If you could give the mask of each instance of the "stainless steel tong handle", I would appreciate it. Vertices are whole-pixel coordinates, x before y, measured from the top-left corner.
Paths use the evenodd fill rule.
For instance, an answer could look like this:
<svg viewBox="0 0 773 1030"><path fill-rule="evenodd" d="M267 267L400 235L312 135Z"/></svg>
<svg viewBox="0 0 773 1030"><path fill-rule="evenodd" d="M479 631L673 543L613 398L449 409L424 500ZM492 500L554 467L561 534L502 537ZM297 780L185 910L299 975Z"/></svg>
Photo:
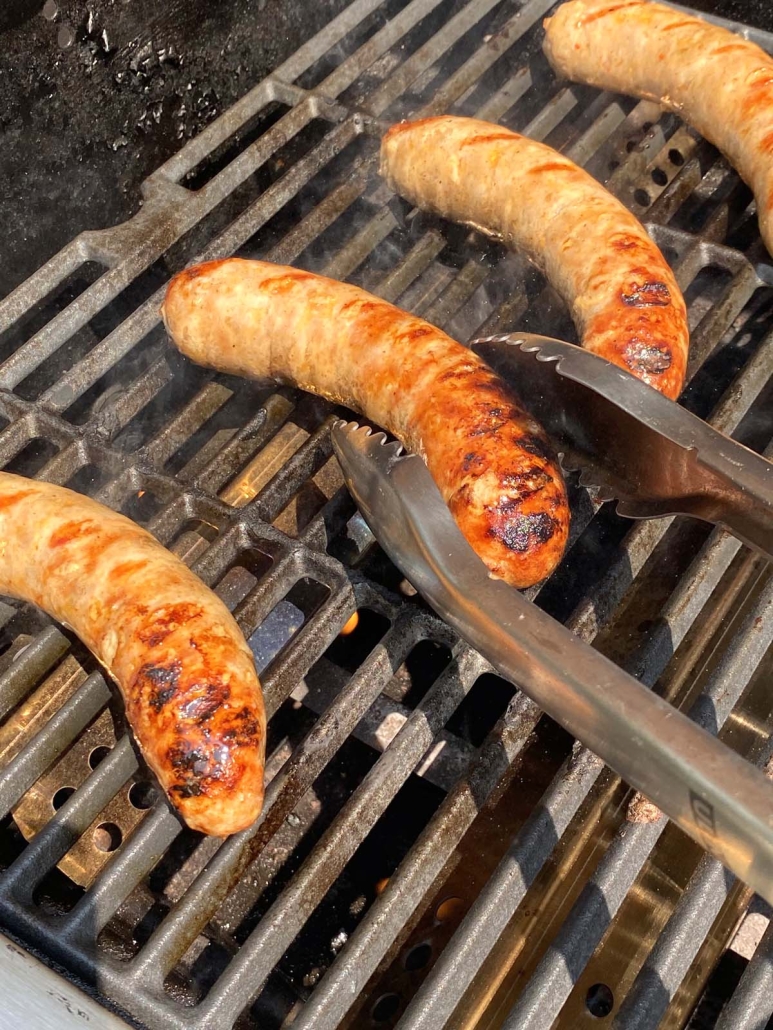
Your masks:
<svg viewBox="0 0 773 1030"><path fill-rule="evenodd" d="M348 486L368 524L390 557L427 601L464 638L563 727L590 748L632 786L640 790L685 831L749 885L773 904L773 787L758 770L577 637L513 589L489 576L488 571L460 533L423 462L415 456L400 456L384 439L352 424L337 423L332 438Z"/></svg>

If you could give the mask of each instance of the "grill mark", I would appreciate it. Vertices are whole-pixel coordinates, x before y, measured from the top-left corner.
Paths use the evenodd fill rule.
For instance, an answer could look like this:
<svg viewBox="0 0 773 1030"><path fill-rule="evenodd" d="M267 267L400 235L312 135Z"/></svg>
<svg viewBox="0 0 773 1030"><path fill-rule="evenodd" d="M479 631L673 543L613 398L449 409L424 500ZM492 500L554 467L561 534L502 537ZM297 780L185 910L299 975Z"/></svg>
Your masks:
<svg viewBox="0 0 773 1030"><path fill-rule="evenodd" d="M626 363L632 371L654 375L660 375L667 371L672 363L672 355L667 347L648 344L638 340L631 340L623 350L623 356Z"/></svg>
<svg viewBox="0 0 773 1030"><path fill-rule="evenodd" d="M515 437L515 444L533 456L538 457L546 461L553 461L553 456L552 451L548 443L535 434L528 433Z"/></svg>
<svg viewBox="0 0 773 1030"><path fill-rule="evenodd" d="M636 307L658 307L669 306L671 302L671 296L667 285L660 281L654 280L640 284L632 284L630 293L621 292L621 299L626 305Z"/></svg>
<svg viewBox="0 0 773 1030"><path fill-rule="evenodd" d="M160 664L146 663L140 669L135 679L134 687L138 690L140 700L143 700L143 693L147 694L144 700L157 714L171 701L175 698L179 690L179 678L182 668L181 662L177 659L167 664Z"/></svg>
<svg viewBox="0 0 773 1030"><path fill-rule="evenodd" d="M148 625L138 632L139 639L150 647L157 647L176 629L187 624L201 616L201 611L200 607L183 602L154 612L152 619Z"/></svg>
<svg viewBox="0 0 773 1030"><path fill-rule="evenodd" d="M574 173L578 170L566 162L558 161L548 161L530 168L529 173L533 175L554 171L560 171Z"/></svg>
<svg viewBox="0 0 773 1030"><path fill-rule="evenodd" d="M64 546L82 537L91 536L100 531L98 527L88 520L80 519L69 521L58 526L49 537L48 546L52 549Z"/></svg>
<svg viewBox="0 0 773 1030"><path fill-rule="evenodd" d="M179 714L184 718L189 719L198 724L202 724L212 719L215 714L229 699L231 695L230 689L218 679L205 684L203 688L203 694L190 700L180 707Z"/></svg>
<svg viewBox="0 0 773 1030"><path fill-rule="evenodd" d="M460 149L470 146L500 141L512 141L524 138L517 133L506 131L498 131L500 132L483 133L476 135L470 136L463 140L458 144Z"/></svg>
<svg viewBox="0 0 773 1030"><path fill-rule="evenodd" d="M583 25L587 25L608 15L616 12L620 10L631 9L638 7L644 6L643 0L631 0L631 2L623 2L615 4L611 4L602 10L585 15L580 18L578 24Z"/></svg>
<svg viewBox="0 0 773 1030"><path fill-rule="evenodd" d="M12 494L0 497L0 510L10 507L34 495L34 490L25 490L21 489Z"/></svg>
<svg viewBox="0 0 773 1030"><path fill-rule="evenodd" d="M542 545L548 542L560 527L559 521L551 515L545 512L531 514L514 514L513 518L508 518L503 525L495 525L489 528L489 535L501 541L508 549L517 553L524 553L533 548L535 544Z"/></svg>

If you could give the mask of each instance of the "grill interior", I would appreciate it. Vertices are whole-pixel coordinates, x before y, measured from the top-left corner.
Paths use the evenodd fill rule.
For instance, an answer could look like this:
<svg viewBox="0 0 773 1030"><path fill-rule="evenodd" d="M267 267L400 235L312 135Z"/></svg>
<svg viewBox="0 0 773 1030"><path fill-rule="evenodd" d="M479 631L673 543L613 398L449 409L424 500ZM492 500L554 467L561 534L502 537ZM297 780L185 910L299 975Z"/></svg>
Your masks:
<svg viewBox="0 0 773 1030"><path fill-rule="evenodd" d="M476 235L411 210L377 176L379 135L395 119L446 111L489 119L557 146L607 184L647 225L673 266L689 305L693 347L684 405L749 446L765 452L773 437L772 267L759 239L751 194L714 149L657 106L555 81L541 53L541 20L554 4L545 0L355 0L339 17L145 181L137 217L111 230L83 233L0 304L0 465L87 493L145 525L213 587L234 612L257 658L270 716L267 804L259 824L222 844L185 830L158 796L130 741L117 697L81 644L28 605L0 603L0 920L13 935L62 967L139 1025L155 1028L499 1027L508 1015L518 1027L709 1027L724 1003L722 1027L763 1027L773 1010L770 930L744 972L726 947L752 898L747 890L551 722L428 611L375 544L342 484L328 435L336 410L316 398L193 368L168 347L157 313L168 277L191 261L236 254L285 262L356 283L436 323L458 339L516 328L575 340L563 305L529 262ZM528 593L542 607L758 764L768 763L773 587L766 564L719 530L681 518L631 524L572 480L573 545L552 580Z"/></svg>

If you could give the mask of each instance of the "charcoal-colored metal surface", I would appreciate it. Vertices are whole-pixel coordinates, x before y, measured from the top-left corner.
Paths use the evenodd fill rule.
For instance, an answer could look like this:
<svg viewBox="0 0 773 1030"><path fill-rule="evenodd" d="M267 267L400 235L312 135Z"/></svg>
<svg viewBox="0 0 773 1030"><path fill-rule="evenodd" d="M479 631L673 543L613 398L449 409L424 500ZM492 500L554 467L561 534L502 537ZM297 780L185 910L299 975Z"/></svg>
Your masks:
<svg viewBox="0 0 773 1030"><path fill-rule="evenodd" d="M535 705L491 675L488 665L417 601L375 545L344 488L328 437L335 410L314 398L193 368L168 347L157 315L169 275L194 259L238 254L283 261L350 280L439 324L459 339L517 329L574 339L564 308L529 263L478 237L410 210L377 178L377 144L384 127L403 116L448 111L491 119L557 146L607 184L643 219L668 258L687 297L692 335L690 381L682 400L690 410L759 452L771 444L773 266L760 244L750 194L712 148L656 106L555 81L540 52L541 24L551 0L355 0L335 20L145 181L140 213L118 228L81 235L0 303L0 466L81 490L144 523L219 593L234 612L257 657L270 715L267 806L255 826L221 844L185 831L158 796L132 745L111 688L79 644L27 605L0 606L0 865L0 921L9 932L80 978L109 1003L148 1027L306 1026L443 1026L482 976L479 972L590 804L608 772L589 751L559 740L531 808L495 857L502 862L467 918L443 891L468 840L520 770L531 768L545 726ZM765 568L728 535L674 518L629 525L572 480L572 545L559 571L529 597L647 684L663 691L714 733L733 727L770 653ZM564 1010L573 1030L597 1019L584 1004L575 1016L576 991L665 829L662 821L625 822L567 900L567 915L514 989L502 979L501 1019L515 1002L523 1026L548 1026ZM696 862L692 881L653 958L629 996L643 1027L660 1018L728 890L717 868ZM767 952L754 959L731 1004L746 1020L770 973ZM727 630L721 662L711 651L727 607L748 593L753 608ZM410 936L432 915L448 932L443 955ZM410 975L409 994L379 987L394 964ZM99 719L110 719L113 737L90 737ZM703 671L687 691L687 659ZM653 977L665 978L667 993L646 989ZM627 999L615 990L615 1013Z"/></svg>

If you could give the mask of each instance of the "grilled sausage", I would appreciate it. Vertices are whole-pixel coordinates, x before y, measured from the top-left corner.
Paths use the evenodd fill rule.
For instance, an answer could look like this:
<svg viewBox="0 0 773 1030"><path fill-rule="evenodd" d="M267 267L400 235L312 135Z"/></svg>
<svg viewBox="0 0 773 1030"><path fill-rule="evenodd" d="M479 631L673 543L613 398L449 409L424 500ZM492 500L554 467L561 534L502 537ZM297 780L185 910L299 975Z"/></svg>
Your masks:
<svg viewBox="0 0 773 1030"><path fill-rule="evenodd" d="M422 455L466 538L495 576L521 588L545 578L560 560L567 538L569 514L563 478L545 434L501 381L478 357L431 325L358 288L296 269L261 262L233 259L196 266L177 275L170 284L161 313L177 347L197 363L232 373L290 383L361 413L399 438L409 450Z"/></svg>
<svg viewBox="0 0 773 1030"><path fill-rule="evenodd" d="M637 0L574 0L561 6L553 17L545 21L544 50L556 71L567 77L606 90L652 99L681 117L721 150L754 192L762 236L769 252L773 255L773 58L759 47L729 31L661 4Z"/></svg>
<svg viewBox="0 0 773 1030"><path fill-rule="evenodd" d="M0 593L29 600L72 629L86 644L119 685L129 721L143 755L190 828L221 837L251 825L262 806L265 735L265 712L253 659L237 625L225 606L187 567L133 521L71 490L0 472Z"/></svg>
<svg viewBox="0 0 773 1030"><path fill-rule="evenodd" d="M490 123L468 118L444 116L393 125L381 141L381 171L391 187L419 207L470 226L524 252L538 265L569 306L584 347L629 371L670 398L678 397L684 380L689 339L684 300L668 264L636 218L602 186L570 160L545 145Z"/></svg>

